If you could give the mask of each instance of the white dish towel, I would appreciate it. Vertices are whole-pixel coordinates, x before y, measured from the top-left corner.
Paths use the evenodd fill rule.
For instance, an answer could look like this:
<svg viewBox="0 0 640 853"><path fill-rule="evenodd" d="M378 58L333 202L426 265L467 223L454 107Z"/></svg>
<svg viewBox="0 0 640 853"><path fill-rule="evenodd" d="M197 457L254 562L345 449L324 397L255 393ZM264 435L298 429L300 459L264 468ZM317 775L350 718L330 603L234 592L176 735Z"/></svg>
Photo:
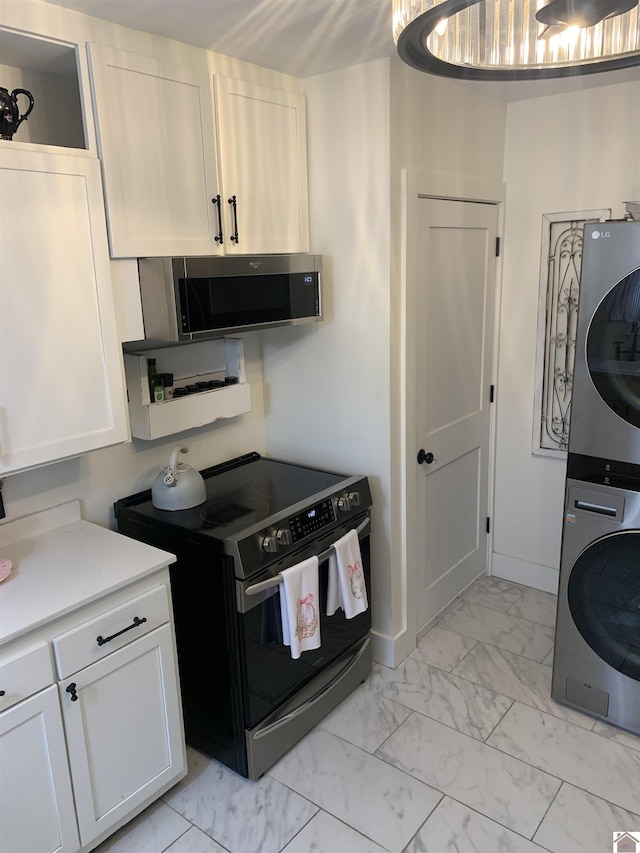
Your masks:
<svg viewBox="0 0 640 853"><path fill-rule="evenodd" d="M369 608L358 535L354 528L334 543L332 547L332 552L329 558L327 602L327 616L333 615L338 608L342 608L348 620Z"/></svg>
<svg viewBox="0 0 640 853"><path fill-rule="evenodd" d="M319 602L318 560L315 556L281 572L280 596L283 642L290 647L292 659L298 659L302 652L318 648L321 646Z"/></svg>

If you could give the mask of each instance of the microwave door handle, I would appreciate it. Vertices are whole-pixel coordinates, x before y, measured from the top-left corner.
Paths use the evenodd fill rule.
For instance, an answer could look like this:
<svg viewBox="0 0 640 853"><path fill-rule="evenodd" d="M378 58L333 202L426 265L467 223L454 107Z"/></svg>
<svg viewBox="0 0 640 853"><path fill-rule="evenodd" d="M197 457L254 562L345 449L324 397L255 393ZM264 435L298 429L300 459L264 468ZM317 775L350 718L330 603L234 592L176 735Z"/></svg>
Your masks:
<svg viewBox="0 0 640 853"><path fill-rule="evenodd" d="M279 585L282 579L281 575L279 574L274 577L250 586L244 590L245 595L254 595ZM370 523L370 518L368 517L355 529L360 539L362 533L366 530ZM332 546L318 555L318 559L319 563L323 563L324 561L328 560L333 550Z"/></svg>

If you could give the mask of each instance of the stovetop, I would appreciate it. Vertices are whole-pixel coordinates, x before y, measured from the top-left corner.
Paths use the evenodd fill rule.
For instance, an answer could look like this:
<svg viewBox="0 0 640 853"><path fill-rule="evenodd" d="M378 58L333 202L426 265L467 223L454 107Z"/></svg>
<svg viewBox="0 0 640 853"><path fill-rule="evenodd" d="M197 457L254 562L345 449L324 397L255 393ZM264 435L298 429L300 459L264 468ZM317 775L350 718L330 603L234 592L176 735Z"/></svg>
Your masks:
<svg viewBox="0 0 640 853"><path fill-rule="evenodd" d="M268 526L270 520L279 518L289 510L313 501L317 496L337 489L351 479L347 476L262 457L254 452L201 471L206 487L207 497L204 503L194 508L176 511L161 510L152 506L150 490L118 501L116 507L134 508L135 513L162 523L194 531L219 541L239 539L261 522Z"/></svg>

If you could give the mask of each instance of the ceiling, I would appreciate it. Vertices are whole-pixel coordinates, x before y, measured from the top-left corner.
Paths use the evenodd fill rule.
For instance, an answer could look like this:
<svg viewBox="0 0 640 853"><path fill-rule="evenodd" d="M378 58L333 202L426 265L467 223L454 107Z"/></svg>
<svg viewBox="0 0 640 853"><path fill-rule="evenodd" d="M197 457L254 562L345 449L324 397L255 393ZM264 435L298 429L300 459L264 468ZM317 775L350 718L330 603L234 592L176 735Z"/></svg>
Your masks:
<svg viewBox="0 0 640 853"><path fill-rule="evenodd" d="M391 0L46 0L53 3L135 29L163 36L228 55L302 78L371 60L396 55L391 33Z"/></svg>
<svg viewBox="0 0 640 853"><path fill-rule="evenodd" d="M397 55L391 32L391 0L45 0L52 3L134 29L174 39L303 78L374 60ZM464 84L504 101L517 100L630 80L640 80L640 67L622 71L553 80Z"/></svg>

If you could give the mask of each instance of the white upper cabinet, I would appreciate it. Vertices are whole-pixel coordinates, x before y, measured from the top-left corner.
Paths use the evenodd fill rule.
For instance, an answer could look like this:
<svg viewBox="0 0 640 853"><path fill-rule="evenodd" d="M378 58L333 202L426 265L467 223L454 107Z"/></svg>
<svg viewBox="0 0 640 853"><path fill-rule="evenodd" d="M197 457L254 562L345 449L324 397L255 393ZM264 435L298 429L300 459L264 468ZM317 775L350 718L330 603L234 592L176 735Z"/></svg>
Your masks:
<svg viewBox="0 0 640 853"><path fill-rule="evenodd" d="M223 204L225 225L224 246L227 254L292 253L309 251L309 228L305 104L304 96L221 76L216 76L216 89L220 166L224 193Z"/></svg>
<svg viewBox="0 0 640 853"><path fill-rule="evenodd" d="M222 77L216 78L217 115L213 109L213 78L205 71L95 44L88 45L99 148L103 164L111 253L115 257L176 256L301 252L309 250L306 141L304 97L299 95Z"/></svg>
<svg viewBox="0 0 640 853"><path fill-rule="evenodd" d="M92 43L89 50L99 146L103 167L111 252L113 257L130 257L215 254L220 252L217 208L212 200L218 195L215 165L215 139L209 74L205 72Z"/></svg>
<svg viewBox="0 0 640 853"><path fill-rule="evenodd" d="M2 225L0 233L0 474L26 469L127 440L128 435L121 349L117 338L111 289L99 161L89 158L22 150L6 143L0 147L0 197L2 201Z"/></svg>

